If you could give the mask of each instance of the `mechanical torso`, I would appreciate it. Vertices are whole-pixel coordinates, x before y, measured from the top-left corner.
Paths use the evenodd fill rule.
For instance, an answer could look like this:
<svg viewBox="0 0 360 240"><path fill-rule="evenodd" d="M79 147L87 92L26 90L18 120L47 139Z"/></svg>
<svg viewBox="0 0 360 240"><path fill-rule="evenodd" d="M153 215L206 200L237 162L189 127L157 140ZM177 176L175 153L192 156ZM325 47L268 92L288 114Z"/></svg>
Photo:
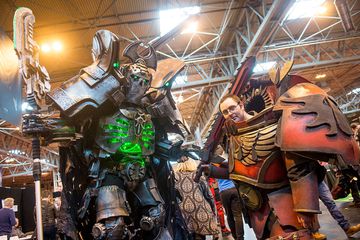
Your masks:
<svg viewBox="0 0 360 240"><path fill-rule="evenodd" d="M141 108L130 107L128 108L122 108L111 116L107 116L100 119L99 122L95 141L99 149L99 158L104 159L110 158L113 163L113 165L118 167L123 177L128 181L140 180L145 175L145 166L149 161L149 157L154 153L155 131L150 115L144 112Z"/></svg>

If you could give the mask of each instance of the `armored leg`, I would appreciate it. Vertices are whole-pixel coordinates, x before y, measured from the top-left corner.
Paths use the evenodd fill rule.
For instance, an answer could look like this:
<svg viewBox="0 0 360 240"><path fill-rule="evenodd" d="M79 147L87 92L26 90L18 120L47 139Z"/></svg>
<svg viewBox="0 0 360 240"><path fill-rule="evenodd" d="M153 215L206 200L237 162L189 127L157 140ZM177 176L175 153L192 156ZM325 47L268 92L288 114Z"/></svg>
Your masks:
<svg viewBox="0 0 360 240"><path fill-rule="evenodd" d="M316 231L320 227L316 223L315 218L317 218L316 214L320 214L319 201L318 181L317 170L318 164L316 161L307 159L295 154L291 153L285 153L285 163L288 170L288 174L290 182L291 187L294 210L297 214L300 222L303 227L311 230L312 231Z"/></svg>
<svg viewBox="0 0 360 240"><path fill-rule="evenodd" d="M98 196L96 203L96 224L93 226L92 233L95 239L106 239L110 240L121 239L124 237L125 232L125 228L124 217L129 216L130 209L127 204L125 192L124 190L115 185L108 186L103 186L99 188Z"/></svg>
<svg viewBox="0 0 360 240"><path fill-rule="evenodd" d="M140 228L145 232L144 239L172 239L165 228L164 230L165 219L165 215L164 202L160 195L154 179L150 178L138 184L133 193L137 200L141 209L142 215L139 222Z"/></svg>

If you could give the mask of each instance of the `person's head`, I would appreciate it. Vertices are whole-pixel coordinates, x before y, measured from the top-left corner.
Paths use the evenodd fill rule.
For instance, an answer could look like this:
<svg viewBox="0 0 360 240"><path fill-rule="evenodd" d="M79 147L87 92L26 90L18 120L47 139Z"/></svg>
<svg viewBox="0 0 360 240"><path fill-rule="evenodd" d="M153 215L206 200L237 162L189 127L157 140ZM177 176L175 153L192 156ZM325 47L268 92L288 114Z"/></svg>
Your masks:
<svg viewBox="0 0 360 240"><path fill-rule="evenodd" d="M357 132L356 131L358 127L358 123L351 123L351 125L350 125L353 132Z"/></svg>
<svg viewBox="0 0 360 240"><path fill-rule="evenodd" d="M233 94L228 94L223 97L220 101L220 103L219 108L225 119L232 119L234 122L238 122L246 120L250 118L251 116L245 112L244 105L240 98L237 96Z"/></svg>
<svg viewBox="0 0 360 240"><path fill-rule="evenodd" d="M12 208L14 204L14 199L12 198L8 198L4 199L4 207L7 208Z"/></svg>

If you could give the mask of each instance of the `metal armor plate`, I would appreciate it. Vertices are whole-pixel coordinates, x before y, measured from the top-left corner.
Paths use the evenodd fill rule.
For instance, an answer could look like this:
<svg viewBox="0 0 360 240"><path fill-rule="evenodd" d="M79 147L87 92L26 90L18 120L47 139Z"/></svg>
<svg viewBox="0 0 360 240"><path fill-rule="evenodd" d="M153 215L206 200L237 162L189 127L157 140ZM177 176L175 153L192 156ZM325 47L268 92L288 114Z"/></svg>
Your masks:
<svg viewBox="0 0 360 240"><path fill-rule="evenodd" d="M239 135L232 136L230 140L230 144L229 164L230 178L242 181L255 186L268 189L284 186L288 183L285 166L279 148L275 146L275 138L277 130L277 122L269 125L262 123L248 127L248 130Z"/></svg>
<svg viewBox="0 0 360 240"><path fill-rule="evenodd" d="M352 133L345 117L341 112L335 101L320 88L313 84L307 83L300 83L291 88L279 98L274 108L275 112L277 110L283 111L278 132L279 133L276 139L276 145L280 147L282 151L290 151L315 152L341 155L347 164L358 164L359 154L359 149L351 135Z"/></svg>

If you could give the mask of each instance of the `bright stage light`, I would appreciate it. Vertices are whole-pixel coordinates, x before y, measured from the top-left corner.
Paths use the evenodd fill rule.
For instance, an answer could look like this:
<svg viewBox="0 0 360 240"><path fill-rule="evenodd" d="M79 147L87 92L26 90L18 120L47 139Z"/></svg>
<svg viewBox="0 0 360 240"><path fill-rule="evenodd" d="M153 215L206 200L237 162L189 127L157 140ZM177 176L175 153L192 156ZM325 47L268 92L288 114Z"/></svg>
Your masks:
<svg viewBox="0 0 360 240"><path fill-rule="evenodd" d="M53 51L54 52L61 52L63 48L63 46L61 42L59 41L55 41L51 43L48 42L44 43L41 45L41 49L44 53L48 53Z"/></svg>
<svg viewBox="0 0 360 240"><path fill-rule="evenodd" d="M51 51L51 48L49 44L45 43L43 45L42 43L41 50L46 53Z"/></svg>
<svg viewBox="0 0 360 240"><path fill-rule="evenodd" d="M314 77L317 79L321 79L326 77L326 74L318 74Z"/></svg>
<svg viewBox="0 0 360 240"><path fill-rule="evenodd" d="M61 42L57 41L55 41L54 43L53 41L52 48L53 50L57 52L60 52L62 50L62 46Z"/></svg>

